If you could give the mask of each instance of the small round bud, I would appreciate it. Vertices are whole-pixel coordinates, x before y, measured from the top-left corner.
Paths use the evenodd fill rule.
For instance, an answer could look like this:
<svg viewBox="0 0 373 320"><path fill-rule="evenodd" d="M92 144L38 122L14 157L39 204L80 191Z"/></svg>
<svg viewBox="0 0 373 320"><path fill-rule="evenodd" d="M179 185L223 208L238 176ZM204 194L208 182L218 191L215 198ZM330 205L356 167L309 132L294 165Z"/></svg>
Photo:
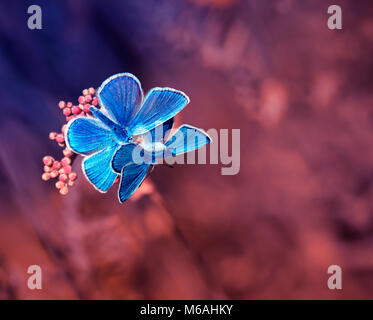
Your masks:
<svg viewBox="0 0 373 320"><path fill-rule="evenodd" d="M73 105L71 102L68 102L66 105L66 107L71 109Z"/></svg>
<svg viewBox="0 0 373 320"><path fill-rule="evenodd" d="M61 168L61 163L59 161L55 161L53 164L53 169L58 170Z"/></svg>
<svg viewBox="0 0 373 320"><path fill-rule="evenodd" d="M85 97L84 96L80 96L78 99L78 101L80 104L84 104L85 102Z"/></svg>
<svg viewBox="0 0 373 320"><path fill-rule="evenodd" d="M55 132L50 132L49 135L49 139L51 140L55 140L55 139L57 135L57 133Z"/></svg>
<svg viewBox="0 0 373 320"><path fill-rule="evenodd" d="M42 174L42 180L46 181L50 179L51 178L51 174L50 173L46 173L46 172Z"/></svg>
<svg viewBox="0 0 373 320"><path fill-rule="evenodd" d="M57 181L55 184L56 188L59 189L63 188L65 185L65 183L61 181Z"/></svg>
<svg viewBox="0 0 373 320"><path fill-rule="evenodd" d="M69 108L65 108L63 109L63 113L66 117L67 116L71 115L71 109Z"/></svg>
<svg viewBox="0 0 373 320"><path fill-rule="evenodd" d="M66 174L62 174L59 176L59 180L63 182L66 182L68 180L68 176Z"/></svg>
<svg viewBox="0 0 373 320"><path fill-rule="evenodd" d="M66 157L70 157L72 155L72 151L68 148L66 147L63 151L64 156Z"/></svg>
<svg viewBox="0 0 373 320"><path fill-rule="evenodd" d="M49 173L54 169L50 166L45 165L43 168L44 172Z"/></svg>
<svg viewBox="0 0 373 320"><path fill-rule="evenodd" d="M88 89L84 89L82 92L83 95L85 96L89 94L89 90Z"/></svg>
<svg viewBox="0 0 373 320"><path fill-rule="evenodd" d="M87 95L86 97L85 95L85 102L90 103L92 100L92 96L91 95Z"/></svg>
<svg viewBox="0 0 373 320"><path fill-rule="evenodd" d="M64 101L60 101L58 105L60 109L64 109L66 107L66 103Z"/></svg>
<svg viewBox="0 0 373 320"><path fill-rule="evenodd" d="M66 195L68 192L68 188L65 184L65 186L61 188L59 192L60 192L61 195Z"/></svg>
<svg viewBox="0 0 373 320"><path fill-rule="evenodd" d="M71 173L72 169L73 168L69 165L65 165L63 169L64 169L64 173L68 174Z"/></svg>
<svg viewBox="0 0 373 320"><path fill-rule="evenodd" d="M94 95L95 93L95 89L92 87L91 86L88 90L90 95Z"/></svg>
<svg viewBox="0 0 373 320"><path fill-rule="evenodd" d="M63 143L64 141L64 135L62 134L58 134L56 137L56 141L59 143Z"/></svg>
<svg viewBox="0 0 373 320"><path fill-rule="evenodd" d="M50 156L46 156L44 157L43 158L43 163L47 166L52 166L54 159Z"/></svg>
<svg viewBox="0 0 373 320"><path fill-rule="evenodd" d="M72 111L73 114L76 115L80 113L81 111L81 109L77 106L73 106Z"/></svg>
<svg viewBox="0 0 373 320"><path fill-rule="evenodd" d="M52 178L56 178L59 174L57 170L53 170L50 174L51 179Z"/></svg>
<svg viewBox="0 0 373 320"><path fill-rule="evenodd" d="M69 179L72 181L75 181L77 178L77 174L75 172L71 172L69 175Z"/></svg>
<svg viewBox="0 0 373 320"><path fill-rule="evenodd" d="M64 157L61 161L62 166L65 166L71 164L71 159L67 157Z"/></svg>
<svg viewBox="0 0 373 320"><path fill-rule="evenodd" d="M86 114L87 113L91 111L90 110L91 105L89 104L85 104L83 110Z"/></svg>
<svg viewBox="0 0 373 320"><path fill-rule="evenodd" d="M98 98L96 97L94 97L92 101L92 105L97 106L98 104Z"/></svg>

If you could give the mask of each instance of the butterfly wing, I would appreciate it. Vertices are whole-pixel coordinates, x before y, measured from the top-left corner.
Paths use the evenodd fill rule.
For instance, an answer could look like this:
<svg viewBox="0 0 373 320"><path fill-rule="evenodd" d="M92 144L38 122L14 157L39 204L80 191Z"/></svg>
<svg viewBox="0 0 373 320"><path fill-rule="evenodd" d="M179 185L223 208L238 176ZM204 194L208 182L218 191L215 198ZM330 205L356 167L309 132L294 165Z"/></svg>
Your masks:
<svg viewBox="0 0 373 320"><path fill-rule="evenodd" d="M142 134L143 142L145 145L149 145L155 142L162 142L166 141L169 136L173 126L174 122L174 118L170 118L170 119L153 129L147 132L143 135Z"/></svg>
<svg viewBox="0 0 373 320"><path fill-rule="evenodd" d="M182 125L175 133L170 140L165 143L167 150L166 154L169 152L174 156L198 149L199 148L210 143L211 139L207 133L202 130L189 125Z"/></svg>
<svg viewBox="0 0 373 320"><path fill-rule="evenodd" d="M114 137L111 131L98 120L92 118L82 117L74 119L69 122L65 131L65 140L68 147L76 153L84 155L88 155L94 153L103 149L110 144Z"/></svg>
<svg viewBox="0 0 373 320"><path fill-rule="evenodd" d="M149 91L142 106L134 118L129 127L129 132L133 135L140 135L162 124L173 117L185 107L190 101L186 94L177 90L169 88L154 88Z"/></svg>
<svg viewBox="0 0 373 320"><path fill-rule="evenodd" d="M110 119L98 109L97 108L92 106L91 108L90 106L90 110L94 116L96 118L102 122L106 127L108 127L119 142L127 142L129 138L129 137L125 128L123 128L119 125Z"/></svg>
<svg viewBox="0 0 373 320"><path fill-rule="evenodd" d="M130 123L140 108L143 98L143 93L140 82L135 76L129 73L121 73L112 76L104 81L98 90L97 95L101 106L104 107L111 119L122 127L127 127Z"/></svg>
<svg viewBox="0 0 373 320"><path fill-rule="evenodd" d="M140 185L145 178L147 172L150 165L144 164L136 164L132 163L127 165L122 168L120 184L118 192L118 198L121 203L125 202L136 190Z"/></svg>
<svg viewBox="0 0 373 320"><path fill-rule="evenodd" d="M133 151L138 145L133 143L129 143L121 146L115 153L111 161L111 166L114 171L118 173L121 173L123 167L128 164L134 162L133 159Z"/></svg>
<svg viewBox="0 0 373 320"><path fill-rule="evenodd" d="M112 171L111 165L111 161L115 153L119 146L116 142L112 142L102 150L89 156L84 158L82 162L82 168L85 175L88 181L100 192L105 193L112 185L117 177L116 173Z"/></svg>

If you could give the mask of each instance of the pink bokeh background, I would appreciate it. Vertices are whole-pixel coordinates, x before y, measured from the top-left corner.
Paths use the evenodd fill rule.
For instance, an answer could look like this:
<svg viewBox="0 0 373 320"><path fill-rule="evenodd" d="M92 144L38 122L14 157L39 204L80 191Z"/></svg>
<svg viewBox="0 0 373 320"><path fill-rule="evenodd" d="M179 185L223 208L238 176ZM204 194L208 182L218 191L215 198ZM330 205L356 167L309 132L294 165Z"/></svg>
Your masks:
<svg viewBox="0 0 373 320"><path fill-rule="evenodd" d="M328 0L278 0L258 1L250 0L134 1L67 1L62 3L40 2L43 12L43 31L29 31L26 26L26 3L0 8L0 28L4 41L0 52L2 116L0 122L0 299L344 299L373 298L373 100L372 83L373 61L373 6L371 1L337 0L343 11L343 30L328 30ZM48 132L59 130L64 119L57 106L59 100L75 100L87 86L98 87L109 75L126 71L134 73L141 81L145 91L156 86L168 86L185 91L192 101L177 119L179 124L186 123L205 129L241 129L241 168L236 176L221 176L221 165L176 165L173 169L160 165L129 201L122 205L118 204L115 185L107 194L99 194L82 176L79 157L73 167L79 174L78 182L65 197L59 195L53 184L41 180L43 154L52 154L58 157L61 149L48 139ZM43 272L43 289L31 291L27 287L27 267L33 264L41 265ZM327 268L334 264L341 266L343 273L343 290L329 290Z"/></svg>

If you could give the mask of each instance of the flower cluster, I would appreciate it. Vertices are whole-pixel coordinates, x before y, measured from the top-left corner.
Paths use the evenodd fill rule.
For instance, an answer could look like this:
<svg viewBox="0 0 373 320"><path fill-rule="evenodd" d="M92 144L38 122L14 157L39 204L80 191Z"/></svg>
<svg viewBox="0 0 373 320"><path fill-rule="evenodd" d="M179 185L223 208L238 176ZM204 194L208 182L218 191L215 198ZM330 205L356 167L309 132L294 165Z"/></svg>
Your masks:
<svg viewBox="0 0 373 320"><path fill-rule="evenodd" d="M55 184L56 188L59 189L60 194L64 195L68 193L68 186L72 186L77 177L76 173L72 171L71 163L72 161L70 157L66 156L60 161L55 160L52 156L46 156L43 158L44 168L44 172L42 175L42 179L46 181L52 178L58 178L58 180ZM71 149L65 148L63 152L68 155L72 154Z"/></svg>
<svg viewBox="0 0 373 320"><path fill-rule="evenodd" d="M59 146L63 148L63 158L59 161L48 155L43 157L44 171L41 178L45 181L52 179L58 179L54 186L59 190L60 194L65 195L68 193L68 187L73 185L77 178L77 173L72 171L72 164L77 155L77 154L67 147L65 141L65 131L67 124L64 124L61 129L61 133L53 132L49 132L49 139L57 142ZM66 118L66 122L68 122L72 119L78 116L92 116L92 115L89 109L92 105L98 107L98 99L95 95L96 89L92 88L82 90L82 94L78 99L78 104L74 105L70 102L60 101L58 107L62 110L63 114ZM116 182L118 182L118 178Z"/></svg>

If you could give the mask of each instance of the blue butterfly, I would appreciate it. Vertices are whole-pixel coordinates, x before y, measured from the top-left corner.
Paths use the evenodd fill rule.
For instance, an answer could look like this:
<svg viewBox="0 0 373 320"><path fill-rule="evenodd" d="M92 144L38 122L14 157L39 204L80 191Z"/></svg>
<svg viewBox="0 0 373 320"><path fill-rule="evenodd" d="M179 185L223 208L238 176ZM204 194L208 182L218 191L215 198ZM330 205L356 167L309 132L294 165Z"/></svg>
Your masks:
<svg viewBox="0 0 373 320"><path fill-rule="evenodd" d="M88 181L99 191L104 193L112 186L118 174L112 170L111 163L113 157L116 152L123 144L133 141L133 136L142 135L172 118L190 102L188 96L182 92L171 88L154 88L144 97L140 82L135 76L129 73L121 73L113 76L104 81L97 92L100 108L90 107L95 118L85 117L78 117L69 122L65 131L65 140L69 148L76 153L84 156L82 163L82 169Z"/></svg>
<svg viewBox="0 0 373 320"><path fill-rule="evenodd" d="M118 191L118 198L121 203L127 200L141 184L145 178L150 166L156 165L159 159L164 159L186 153L197 149L211 142L211 139L205 131L188 125L183 125L177 129L169 140L168 137L173 125L173 117L171 119L139 138L141 142L132 142L122 145L115 153L111 163L114 172L121 174L120 185Z"/></svg>

